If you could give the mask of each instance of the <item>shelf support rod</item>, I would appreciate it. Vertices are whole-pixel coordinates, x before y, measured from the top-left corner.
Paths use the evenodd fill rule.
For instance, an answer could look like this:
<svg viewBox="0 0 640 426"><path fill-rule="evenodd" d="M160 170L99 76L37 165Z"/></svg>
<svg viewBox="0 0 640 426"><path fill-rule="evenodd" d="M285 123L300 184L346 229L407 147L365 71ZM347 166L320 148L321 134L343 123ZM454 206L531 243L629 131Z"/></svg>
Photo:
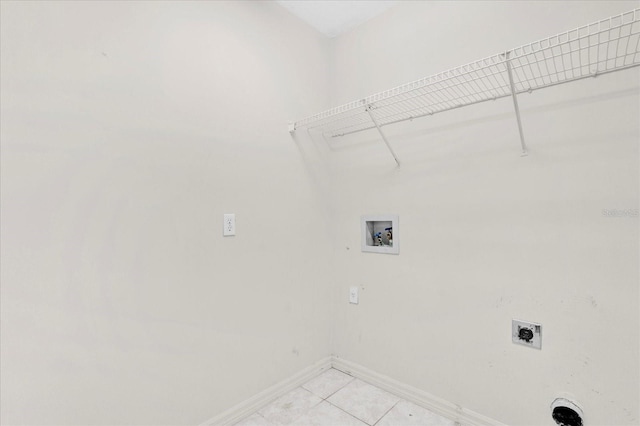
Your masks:
<svg viewBox="0 0 640 426"><path fill-rule="evenodd" d="M509 79L510 87L513 100L516 117L519 131L520 138L522 149L522 156L528 155L527 149L524 138L521 120L518 102L512 72L512 68L510 58L509 60L510 51L507 51L505 55L506 61L506 66Z"/></svg>
<svg viewBox="0 0 640 426"><path fill-rule="evenodd" d="M379 133L387 147L394 159L398 166L400 166L400 163L395 153L391 147L386 137L374 116L371 111L371 105L367 105L366 110Z"/></svg>

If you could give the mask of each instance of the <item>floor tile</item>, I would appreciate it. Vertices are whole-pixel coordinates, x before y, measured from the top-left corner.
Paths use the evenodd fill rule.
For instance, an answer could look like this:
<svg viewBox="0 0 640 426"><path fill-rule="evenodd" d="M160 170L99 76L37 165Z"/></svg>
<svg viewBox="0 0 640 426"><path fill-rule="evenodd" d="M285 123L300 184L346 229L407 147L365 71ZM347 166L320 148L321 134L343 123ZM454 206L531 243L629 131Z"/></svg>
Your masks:
<svg viewBox="0 0 640 426"><path fill-rule="evenodd" d="M402 400L391 409L375 426L454 426L455 422L433 413L426 409L410 402Z"/></svg>
<svg viewBox="0 0 640 426"><path fill-rule="evenodd" d="M285 395L258 411L265 419L274 425L285 425L290 423L305 413L311 408L320 403L322 399L305 389L299 387Z"/></svg>
<svg viewBox="0 0 640 426"><path fill-rule="evenodd" d="M272 426L272 424L259 414L257 413L256 413L234 425L235 426Z"/></svg>
<svg viewBox="0 0 640 426"><path fill-rule="evenodd" d="M314 394L324 399L328 397L345 386L355 378L332 368L323 373L319 376L303 385L302 387L308 390Z"/></svg>
<svg viewBox="0 0 640 426"><path fill-rule="evenodd" d="M291 425L294 426L367 426L366 424L336 407L325 401L322 402L322 403L311 409L301 417L294 421Z"/></svg>
<svg viewBox="0 0 640 426"><path fill-rule="evenodd" d="M327 399L331 403L370 425L374 424L401 399L400 398L380 389L356 379Z"/></svg>

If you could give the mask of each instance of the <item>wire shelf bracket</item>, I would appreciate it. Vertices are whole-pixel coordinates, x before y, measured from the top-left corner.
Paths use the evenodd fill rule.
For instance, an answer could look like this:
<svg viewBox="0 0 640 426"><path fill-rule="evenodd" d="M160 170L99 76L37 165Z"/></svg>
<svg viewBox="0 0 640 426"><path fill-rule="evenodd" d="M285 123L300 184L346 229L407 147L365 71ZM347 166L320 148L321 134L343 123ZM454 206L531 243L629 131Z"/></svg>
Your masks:
<svg viewBox="0 0 640 426"><path fill-rule="evenodd" d="M511 62L509 57L511 52L507 51L505 54L507 72L508 72L509 81L514 107L517 123L519 131L520 139L522 150L522 156L528 155L527 149L524 137L521 120L520 112L513 78L513 74Z"/></svg>
<svg viewBox="0 0 640 426"><path fill-rule="evenodd" d="M371 111L372 108L369 104L366 108L366 110L372 121L378 131L380 135L394 159L398 167L399 165L400 167L400 163L397 157L397 156L390 145L385 135L377 121L375 117Z"/></svg>
<svg viewBox="0 0 640 426"><path fill-rule="evenodd" d="M508 50L504 52L433 75L309 116L289 125L291 133L303 128L329 137L339 137L376 128L398 166L400 162L383 131L384 126L467 106L507 97L512 97L523 156L528 154L518 102L518 95L566 83L640 66L640 7L629 11L609 18Z"/></svg>

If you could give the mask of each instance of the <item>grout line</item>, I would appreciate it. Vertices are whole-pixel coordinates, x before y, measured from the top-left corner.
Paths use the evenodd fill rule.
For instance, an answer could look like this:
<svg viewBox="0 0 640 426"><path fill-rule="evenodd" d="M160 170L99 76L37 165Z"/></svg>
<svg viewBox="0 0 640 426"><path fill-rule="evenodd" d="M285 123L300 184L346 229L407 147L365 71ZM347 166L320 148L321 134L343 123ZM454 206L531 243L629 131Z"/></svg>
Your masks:
<svg viewBox="0 0 640 426"><path fill-rule="evenodd" d="M356 380L356 377L350 374L348 374L337 369L334 369L337 371L348 376L352 378L342 386L332 393L325 398L323 400L332 406L338 409L353 418L367 425L371 426L364 420L357 417L351 413L327 400L330 399L329 398L345 388Z"/></svg>
<svg viewBox="0 0 640 426"><path fill-rule="evenodd" d="M370 425L365 421L359 418L338 406L335 405L330 402L325 400L327 403L345 413L351 417L367 425L371 426L373 425Z"/></svg>
<svg viewBox="0 0 640 426"><path fill-rule="evenodd" d="M393 396L399 398L380 418L371 425L364 420L359 418L342 408L328 401L330 397L346 387L357 379L355 376L346 373L336 369L346 375L350 376L352 379L347 383L331 394L324 399L326 402L344 412L354 418L370 426L375 426L381 420L400 402L405 400L398 396L376 386L369 383L362 381L365 383L378 389L388 393Z"/></svg>
<svg viewBox="0 0 640 426"><path fill-rule="evenodd" d="M402 399L400 399L388 410L375 422L373 426L377 425L390 411L400 402L404 400Z"/></svg>
<svg viewBox="0 0 640 426"><path fill-rule="evenodd" d="M343 389L351 383L356 379L354 376L347 374L339 370L335 369L335 370L348 376L352 378L347 383L343 385L333 392L326 397L323 397L314 393L308 389L304 388L305 385L319 377L323 374L332 369L334 369L332 366L320 375L313 379L312 379L305 383L300 386L304 389L309 391L318 397L323 398L321 399L326 400L338 392Z"/></svg>
<svg viewBox="0 0 640 426"><path fill-rule="evenodd" d="M324 398L303 387L315 378L308 381L300 385L297 389L299 388L307 392L316 397L321 398L320 402L310 407L303 413L292 419L292 423L305 415L311 410L319 406L322 402L326 402L331 406L339 410L358 421L370 426L376 426L392 410L401 402L406 401L404 398L387 391L377 386L362 380L346 372L334 368L335 370L341 372L352 379ZM378 420L371 424L364 420L357 417L353 414L328 400L328 399L354 382L356 379L360 380L364 383L375 388L383 391L393 396L399 398ZM267 406L261 408L253 413L258 415L264 419L270 425L274 425L259 412ZM333 366L325 371L325 372L330 370Z"/></svg>
<svg viewBox="0 0 640 426"><path fill-rule="evenodd" d="M311 410L319 405L323 402L323 399L317 395L300 385L299 387L295 388L290 392L300 389L307 392L311 395L315 397L320 398L319 402L309 407L303 412L299 416L293 417L289 423L293 423L294 422L305 415ZM275 425L263 416L259 411L271 405L274 401L271 403L266 405L255 412L265 419L270 425ZM284 410L279 410L280 413ZM282 395L284 396L288 394Z"/></svg>
<svg viewBox="0 0 640 426"><path fill-rule="evenodd" d="M345 373L339 370L335 369L335 370L348 376L351 378L349 381L327 396L323 398L307 389L303 387L311 381L316 379L311 379L310 381L303 384L300 387L308 391L314 395L322 398L322 401L318 404L315 405L306 412L316 407L323 402L327 402L331 406L336 408L353 418L363 423L369 425L365 420L360 419L352 414L328 401L328 397L329 398L338 392L346 387L356 379L354 376ZM321 374L321 375L334 368L332 367Z"/></svg>
<svg viewBox="0 0 640 426"><path fill-rule="evenodd" d="M318 406L323 402L322 398L316 395L312 392L302 387L302 385L301 384L300 388L306 391L313 396L316 397L320 398L320 402L311 406L300 415L294 418L290 423L294 422L305 415L310 411Z"/></svg>
<svg viewBox="0 0 640 426"><path fill-rule="evenodd" d="M338 389L329 395L325 398L323 399L326 400L337 393L338 392L343 389L350 384L355 380L355 377L352 377L352 379L344 385L342 386Z"/></svg>

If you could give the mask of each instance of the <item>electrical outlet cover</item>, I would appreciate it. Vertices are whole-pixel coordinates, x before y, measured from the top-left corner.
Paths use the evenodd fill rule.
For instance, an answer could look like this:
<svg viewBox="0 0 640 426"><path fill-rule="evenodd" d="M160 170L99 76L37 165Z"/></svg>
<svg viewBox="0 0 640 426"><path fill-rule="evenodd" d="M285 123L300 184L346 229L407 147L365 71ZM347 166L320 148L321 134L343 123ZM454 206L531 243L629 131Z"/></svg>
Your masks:
<svg viewBox="0 0 640 426"><path fill-rule="evenodd" d="M512 342L518 344L538 349L541 349L541 324L512 319Z"/></svg>
<svg viewBox="0 0 640 426"><path fill-rule="evenodd" d="M224 214L223 229L223 236L231 236L235 235L235 214Z"/></svg>

